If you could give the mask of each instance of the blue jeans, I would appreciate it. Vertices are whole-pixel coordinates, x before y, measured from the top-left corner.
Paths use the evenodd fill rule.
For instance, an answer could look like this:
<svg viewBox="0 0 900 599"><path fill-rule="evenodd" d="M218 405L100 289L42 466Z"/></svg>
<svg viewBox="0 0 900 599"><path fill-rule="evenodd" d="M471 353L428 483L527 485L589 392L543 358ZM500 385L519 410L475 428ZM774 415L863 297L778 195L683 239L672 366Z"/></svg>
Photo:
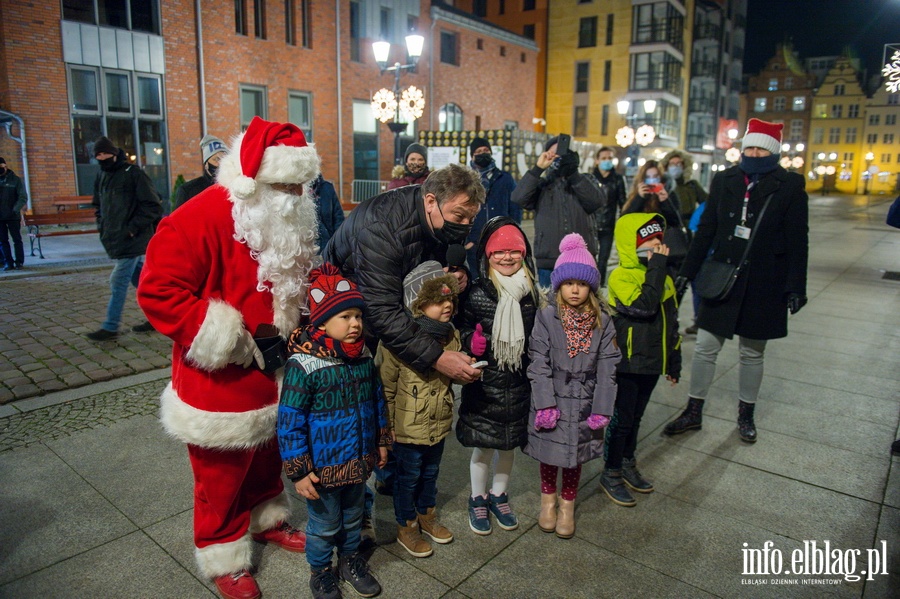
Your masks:
<svg viewBox="0 0 900 599"><path fill-rule="evenodd" d="M418 513L424 514L436 505L437 485L440 463L444 448L444 439L432 446L395 442L393 450L397 463L397 470L394 485L394 502L395 516L399 525L405 526L408 521L416 519Z"/></svg>
<svg viewBox="0 0 900 599"><path fill-rule="evenodd" d="M100 328L109 331L118 331L119 326L126 299L129 283L137 288L143 263L143 255L131 258L116 259L113 270L110 276L110 286L111 294L107 309L106 319Z"/></svg>
<svg viewBox="0 0 900 599"><path fill-rule="evenodd" d="M552 269L546 269L538 268L538 272L539 284L543 287L548 288L552 287L551 277Z"/></svg>
<svg viewBox="0 0 900 599"><path fill-rule="evenodd" d="M312 570L321 570L332 565L333 549L337 548L339 556L348 555L357 551L359 547L364 498L365 482L326 490L318 490L319 500L307 500L308 520L306 531L307 538L306 551L307 560Z"/></svg>

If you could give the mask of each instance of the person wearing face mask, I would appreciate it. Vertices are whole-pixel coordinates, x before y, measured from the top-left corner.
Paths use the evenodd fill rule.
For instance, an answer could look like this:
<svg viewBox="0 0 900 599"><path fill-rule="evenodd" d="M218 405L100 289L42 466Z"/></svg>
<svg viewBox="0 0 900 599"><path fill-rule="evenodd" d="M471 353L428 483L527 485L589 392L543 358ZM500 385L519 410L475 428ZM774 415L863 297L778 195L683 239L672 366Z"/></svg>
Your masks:
<svg viewBox="0 0 900 599"><path fill-rule="evenodd" d="M669 436L702 427L702 407L709 395L716 368L717 357L726 339L739 336L738 433L743 442L754 443L757 439L754 411L762 379L764 355L767 340L787 337L788 313L795 314L807 303L806 286L808 251L808 201L804 177L779 166L783 124L771 123L752 118L742 141L742 154L739 164L716 175L693 242L675 281L676 288L683 288L695 278L706 260L739 266L739 275L724 300L702 299L697 320L698 330L693 359L688 404L683 413L664 428ZM743 263L748 242L750 248Z"/></svg>
<svg viewBox="0 0 900 599"><path fill-rule="evenodd" d="M404 174L399 178L393 179L388 185L387 189L389 190L409 185L418 185L422 184L431 172L427 166L427 149L423 145L416 143L411 143L407 148L404 155Z"/></svg>
<svg viewBox="0 0 900 599"><path fill-rule="evenodd" d="M623 176L616 172L613 160L616 155L615 150L607 146L603 146L598 151L596 157L596 165L592 174L601 187L607 188L609 200L603 208L593 214L598 246L597 260L601 278L600 283L601 287L606 287L607 271L607 265L611 254L617 211L623 208L626 201L625 181Z"/></svg>
<svg viewBox="0 0 900 599"><path fill-rule="evenodd" d="M558 137L554 137L545 142L544 151L538 158L535 166L525 174L512 194L511 200L526 210L534 210L534 229L535 233L534 256L541 287L551 288L551 273L560 254L559 245L564 236L573 232L578 233L585 241L592 256L597 255L597 240L590 216L608 204L608 189L598 185L589 174L578 173L580 161L578 153L570 149L564 157L556 154Z"/></svg>
<svg viewBox="0 0 900 599"><path fill-rule="evenodd" d="M515 182L512 176L498 167L495 162L490 144L486 139L477 136L469 145L471 160L469 165L480 174L482 183L486 192L485 206L476 217L465 245L467 252L467 262L471 273L478 273L478 257L476 247L485 224L494 217L507 216L520 225L522 218L522 208L511 201L511 195L516 186Z"/></svg>
<svg viewBox="0 0 900 599"><path fill-rule="evenodd" d="M106 137L101 137L94 143L94 155L101 168L95 180L92 204L95 210L100 239L108 255L115 263L110 278L110 297L107 308L106 318L99 329L85 335L92 341L110 340L117 337L129 283L137 288L146 249L163 212L159 197L149 177L142 169L126 160L125 152L117 147ZM154 330L148 321L133 327L134 332L146 332Z"/></svg>
<svg viewBox="0 0 900 599"><path fill-rule="evenodd" d="M4 158L0 158L0 249L4 262L3 271L22 270L24 262L24 250L21 233L21 210L27 203L27 193L23 182L13 171L8 168ZM12 238L12 248L9 242L9 238Z"/></svg>
<svg viewBox="0 0 900 599"><path fill-rule="evenodd" d="M662 214L667 229L680 227L679 210L679 199L676 193L667 190L664 184L659 163L654 160L648 160L640 168L633 181L627 201L621 212L622 216L633 213ZM678 256L671 255L671 245L670 253L667 257L667 270L670 276L674 278L677 274L684 255Z"/></svg>
<svg viewBox="0 0 900 599"><path fill-rule="evenodd" d="M188 201L215 183L217 171L221 160L229 149L222 140L212 135L207 135L199 142L202 154L204 172L201 176L186 182L177 189L175 195L175 203L173 210L178 208Z"/></svg>
<svg viewBox="0 0 900 599"><path fill-rule="evenodd" d="M665 173L666 185L669 190L675 192L679 200L682 219L685 223L689 222L694 210L708 198L708 194L699 183L691 178L693 170L693 161L690 154L681 150L675 149L666 154L660 163L661 170Z"/></svg>

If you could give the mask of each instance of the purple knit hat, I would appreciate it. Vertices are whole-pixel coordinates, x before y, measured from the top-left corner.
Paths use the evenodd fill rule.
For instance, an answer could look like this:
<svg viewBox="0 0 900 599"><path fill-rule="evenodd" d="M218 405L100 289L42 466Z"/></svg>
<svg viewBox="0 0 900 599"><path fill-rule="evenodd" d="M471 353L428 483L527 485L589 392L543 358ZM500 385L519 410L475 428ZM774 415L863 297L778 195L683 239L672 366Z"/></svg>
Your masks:
<svg viewBox="0 0 900 599"><path fill-rule="evenodd" d="M561 253L551 274L551 280L553 291L557 291L563 282L569 280L580 280L590 286L592 290L596 292L599 282L599 272L594 258L588 250L587 245L582 236L576 233L570 233L561 240L559 247Z"/></svg>

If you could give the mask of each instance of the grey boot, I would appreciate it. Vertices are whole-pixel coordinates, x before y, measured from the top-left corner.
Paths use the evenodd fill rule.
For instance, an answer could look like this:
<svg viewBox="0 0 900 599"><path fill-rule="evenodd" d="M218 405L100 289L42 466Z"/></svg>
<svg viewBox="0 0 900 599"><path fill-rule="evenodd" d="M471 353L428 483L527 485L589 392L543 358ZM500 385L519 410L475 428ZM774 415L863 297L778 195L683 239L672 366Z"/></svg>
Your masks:
<svg viewBox="0 0 900 599"><path fill-rule="evenodd" d="M665 426L664 433L668 435L673 435L680 434L688 430L702 428L702 411L704 400L691 397L689 397L689 401L687 406L680 416Z"/></svg>

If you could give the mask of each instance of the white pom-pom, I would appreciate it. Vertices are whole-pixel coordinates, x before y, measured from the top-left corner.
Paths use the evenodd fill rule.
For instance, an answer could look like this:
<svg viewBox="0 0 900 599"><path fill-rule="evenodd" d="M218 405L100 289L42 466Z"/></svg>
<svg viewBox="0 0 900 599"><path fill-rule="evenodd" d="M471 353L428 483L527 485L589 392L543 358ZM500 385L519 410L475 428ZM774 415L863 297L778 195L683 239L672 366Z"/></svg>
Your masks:
<svg viewBox="0 0 900 599"><path fill-rule="evenodd" d="M585 241L581 235L577 233L570 233L563 237L560 243L559 248L560 252L564 252L579 249L588 249Z"/></svg>
<svg viewBox="0 0 900 599"><path fill-rule="evenodd" d="M230 187L233 193L239 197L243 198L247 198L253 195L256 190L256 181L253 179L244 175L240 175L231 182Z"/></svg>

